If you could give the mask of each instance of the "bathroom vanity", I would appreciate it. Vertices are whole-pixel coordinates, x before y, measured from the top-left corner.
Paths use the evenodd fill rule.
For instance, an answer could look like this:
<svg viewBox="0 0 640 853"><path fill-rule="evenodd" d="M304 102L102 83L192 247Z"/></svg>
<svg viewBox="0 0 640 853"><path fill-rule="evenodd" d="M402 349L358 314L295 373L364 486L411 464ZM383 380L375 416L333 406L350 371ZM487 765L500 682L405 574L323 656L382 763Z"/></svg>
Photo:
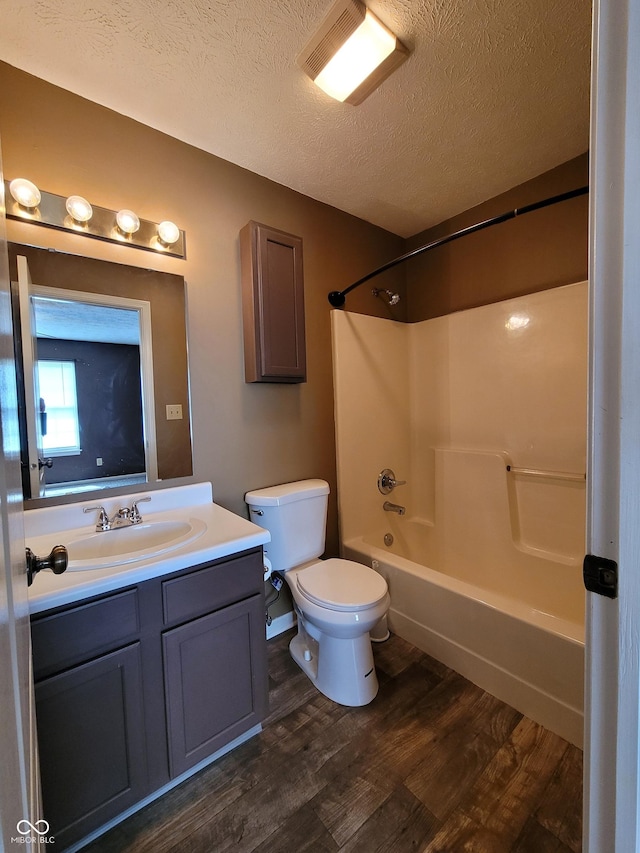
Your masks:
<svg viewBox="0 0 640 853"><path fill-rule="evenodd" d="M27 516L27 544L34 549L69 542L70 567L64 575L39 572L30 591L31 622L37 720L44 812L59 849L66 849L178 783L192 772L259 731L267 710L267 678L262 545L269 539L266 531L212 503L208 486L209 502L188 503L207 496L207 485L155 491L144 518L150 530L166 521L192 523L198 537L158 555L121 562L133 552L105 558L97 555L94 562L112 558L114 566L74 570L74 543L87 538L86 520L82 529L60 528L65 518L77 522L82 504L31 511L49 514L39 519ZM96 548L121 549L120 530L96 533ZM132 502L132 496L108 500L111 505ZM85 542L82 564L92 559ZM141 541L149 541L149 534L141 530Z"/></svg>

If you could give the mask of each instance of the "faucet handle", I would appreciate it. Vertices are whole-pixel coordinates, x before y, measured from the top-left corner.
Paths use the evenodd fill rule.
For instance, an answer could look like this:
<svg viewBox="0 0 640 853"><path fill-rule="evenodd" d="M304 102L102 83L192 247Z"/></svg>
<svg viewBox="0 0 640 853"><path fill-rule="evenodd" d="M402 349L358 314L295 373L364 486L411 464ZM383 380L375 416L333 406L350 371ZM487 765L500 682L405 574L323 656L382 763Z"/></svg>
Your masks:
<svg viewBox="0 0 640 853"><path fill-rule="evenodd" d="M87 513L94 511L98 511L99 513L98 520L96 524L96 530L105 531L110 529L110 521L106 511L102 505L97 505L99 506L84 507L82 512Z"/></svg>
<svg viewBox="0 0 640 853"><path fill-rule="evenodd" d="M377 483L380 494L387 495L397 486L406 484L406 480L396 480L394 472L390 469L387 468L380 472Z"/></svg>
<svg viewBox="0 0 640 853"><path fill-rule="evenodd" d="M142 517L140 513L138 508L138 504L142 502L147 502L151 501L151 496L145 496L133 502L129 515L129 519L131 524L136 524L142 522Z"/></svg>

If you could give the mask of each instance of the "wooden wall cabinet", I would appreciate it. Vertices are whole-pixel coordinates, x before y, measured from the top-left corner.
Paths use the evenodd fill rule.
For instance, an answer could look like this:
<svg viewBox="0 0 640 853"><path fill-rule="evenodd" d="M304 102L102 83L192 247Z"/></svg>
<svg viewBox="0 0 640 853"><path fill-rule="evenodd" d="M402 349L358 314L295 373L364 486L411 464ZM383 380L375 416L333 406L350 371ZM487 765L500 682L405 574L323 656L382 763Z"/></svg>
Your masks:
<svg viewBox="0 0 640 853"><path fill-rule="evenodd" d="M60 850L79 841L257 725L267 715L268 697L262 549L257 549L187 569L32 617L31 629L34 665L36 709L44 814Z"/></svg>
<svg viewBox="0 0 640 853"><path fill-rule="evenodd" d="M245 381L250 382L297 383L306 381L306 365L302 239L271 227L251 221L240 232L242 279L245 364Z"/></svg>

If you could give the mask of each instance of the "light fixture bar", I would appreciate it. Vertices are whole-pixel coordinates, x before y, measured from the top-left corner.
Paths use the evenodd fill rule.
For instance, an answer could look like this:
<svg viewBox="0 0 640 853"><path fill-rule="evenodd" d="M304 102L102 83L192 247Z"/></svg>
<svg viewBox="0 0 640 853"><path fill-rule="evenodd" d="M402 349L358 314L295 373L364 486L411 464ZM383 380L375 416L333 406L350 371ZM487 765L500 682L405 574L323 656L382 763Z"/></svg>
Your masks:
<svg viewBox="0 0 640 853"><path fill-rule="evenodd" d="M298 64L315 83L334 99L356 105L360 103L376 88L407 58L409 51L385 25L358 0L337 0L315 34L298 57Z"/></svg>
<svg viewBox="0 0 640 853"><path fill-rule="evenodd" d="M40 190L41 197L36 207L26 208L12 197L9 187L10 181L5 181L5 194L6 216L11 219L49 227L59 230L136 248L180 258L186 258L186 247L185 232L175 227L177 234L175 242L168 244L159 237L158 223L143 219L139 220L139 227L134 233L126 233L118 227L116 217L119 212L90 204L91 218L84 223L74 219L67 209L67 197Z"/></svg>

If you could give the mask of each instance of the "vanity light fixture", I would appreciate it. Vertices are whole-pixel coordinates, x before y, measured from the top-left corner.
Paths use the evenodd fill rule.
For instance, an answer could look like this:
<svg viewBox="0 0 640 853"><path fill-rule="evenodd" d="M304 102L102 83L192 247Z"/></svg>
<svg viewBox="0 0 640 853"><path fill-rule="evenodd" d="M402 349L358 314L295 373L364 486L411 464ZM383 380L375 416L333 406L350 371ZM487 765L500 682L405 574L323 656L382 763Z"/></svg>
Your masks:
<svg viewBox="0 0 640 853"><path fill-rule="evenodd" d="M88 237L181 258L186 258L186 233L167 220L158 223L142 219L129 209L113 210L93 205L85 198L79 195L61 196L39 190L30 180L19 178L5 183L6 218L32 224L43 225L80 236Z"/></svg>
<svg viewBox="0 0 640 853"><path fill-rule="evenodd" d="M138 231L140 227L140 221L138 216L132 211L128 209L122 209L117 212L116 219L117 227L121 233L128 237Z"/></svg>
<svg viewBox="0 0 640 853"><path fill-rule="evenodd" d="M157 229L159 242L165 247L169 247L176 243L180 236L180 231L175 223L166 219L165 221L159 223Z"/></svg>
<svg viewBox="0 0 640 853"><path fill-rule="evenodd" d="M9 187L10 194L16 203L27 210L33 210L41 203L41 193L37 186L32 182L24 178L16 178L10 182Z"/></svg>
<svg viewBox="0 0 640 853"><path fill-rule="evenodd" d="M359 104L381 84L408 56L409 51L387 27L359 0L337 0L313 37L298 57L298 64L313 81L329 95L337 100L355 105Z"/></svg>
<svg viewBox="0 0 640 853"><path fill-rule="evenodd" d="M77 195L74 195L67 198L65 205L67 212L76 223L85 224L91 220L93 213L93 209L90 203L82 197Z"/></svg>

